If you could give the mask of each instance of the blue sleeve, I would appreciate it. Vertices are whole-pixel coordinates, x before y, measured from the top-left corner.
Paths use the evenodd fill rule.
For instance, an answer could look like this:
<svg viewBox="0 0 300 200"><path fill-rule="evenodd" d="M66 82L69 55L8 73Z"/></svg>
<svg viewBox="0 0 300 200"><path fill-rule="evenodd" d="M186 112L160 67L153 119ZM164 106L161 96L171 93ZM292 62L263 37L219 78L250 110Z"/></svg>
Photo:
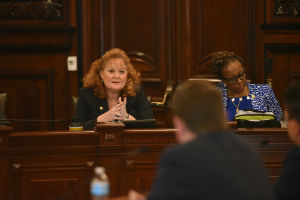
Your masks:
<svg viewBox="0 0 300 200"><path fill-rule="evenodd" d="M265 85L267 86L266 89L265 93L266 97L265 102L266 100L266 104L268 107L268 111L273 112L275 116L278 121L282 120L282 114L283 114L279 103L276 98L272 89L269 85Z"/></svg>

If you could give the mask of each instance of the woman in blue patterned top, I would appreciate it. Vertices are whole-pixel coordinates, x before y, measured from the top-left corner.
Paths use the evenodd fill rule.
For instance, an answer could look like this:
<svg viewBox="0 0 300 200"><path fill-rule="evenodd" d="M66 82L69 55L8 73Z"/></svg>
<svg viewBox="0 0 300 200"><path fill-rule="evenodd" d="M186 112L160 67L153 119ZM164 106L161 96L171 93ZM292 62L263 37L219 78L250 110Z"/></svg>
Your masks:
<svg viewBox="0 0 300 200"><path fill-rule="evenodd" d="M275 116L279 122L282 118L282 111L278 102L271 87L267 84L251 84L247 82L246 78L246 74L243 59L234 53L226 51L221 51L215 53L212 59L212 67L215 74L218 77L223 81L224 85L219 88L222 92L222 97L224 108L227 112L229 121L232 121L235 116L239 110L253 110L267 112L272 112Z"/></svg>

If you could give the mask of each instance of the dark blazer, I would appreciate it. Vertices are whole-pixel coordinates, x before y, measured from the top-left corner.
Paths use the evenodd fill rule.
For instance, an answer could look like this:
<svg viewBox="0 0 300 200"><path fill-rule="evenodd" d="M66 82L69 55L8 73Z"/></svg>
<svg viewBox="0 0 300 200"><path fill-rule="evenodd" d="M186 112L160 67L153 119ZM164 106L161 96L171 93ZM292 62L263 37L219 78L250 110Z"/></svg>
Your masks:
<svg viewBox="0 0 300 200"><path fill-rule="evenodd" d="M99 99L94 93L92 88L82 88L79 90L79 94L72 121L73 122L81 122L84 129L93 129L96 122L98 116L101 115L109 110L108 105L107 98ZM147 98L142 87L138 88L135 96L128 96L126 106L127 113L131 115L137 119L153 119L153 115L151 106L147 99Z"/></svg>
<svg viewBox="0 0 300 200"><path fill-rule="evenodd" d="M208 200L222 199L223 200L269 200L273 199L272 188L269 179L266 174L265 170L258 156L254 150L247 145L243 143L231 132L215 132L211 133L207 133L188 143L168 148L163 154L160 162L157 175L147 200L191 200L195 199Z"/></svg>
<svg viewBox="0 0 300 200"><path fill-rule="evenodd" d="M283 164L283 167L279 177L278 178L275 183L274 186L275 195L277 200L299 200L300 198L300 146L297 146L297 147L291 150L287 155Z"/></svg>

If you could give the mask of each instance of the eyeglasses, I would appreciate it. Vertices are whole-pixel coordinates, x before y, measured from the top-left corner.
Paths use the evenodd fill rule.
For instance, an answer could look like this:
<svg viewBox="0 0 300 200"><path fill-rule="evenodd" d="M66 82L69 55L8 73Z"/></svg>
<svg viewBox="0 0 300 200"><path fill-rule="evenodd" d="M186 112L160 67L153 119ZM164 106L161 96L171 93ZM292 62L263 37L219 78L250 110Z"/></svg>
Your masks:
<svg viewBox="0 0 300 200"><path fill-rule="evenodd" d="M238 79L243 80L245 79L246 75L245 71L240 74L238 74L238 75L231 78L224 78L225 81L229 83L237 83Z"/></svg>

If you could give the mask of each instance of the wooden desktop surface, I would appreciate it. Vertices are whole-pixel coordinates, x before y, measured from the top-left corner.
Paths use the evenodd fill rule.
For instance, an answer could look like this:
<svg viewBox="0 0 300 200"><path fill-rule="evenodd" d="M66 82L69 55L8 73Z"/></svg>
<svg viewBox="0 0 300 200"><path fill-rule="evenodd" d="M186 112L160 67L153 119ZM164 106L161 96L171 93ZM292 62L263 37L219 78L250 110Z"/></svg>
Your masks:
<svg viewBox="0 0 300 200"><path fill-rule="evenodd" d="M128 196L122 196L120 197L110 198L110 200L128 200L129 199Z"/></svg>
<svg viewBox="0 0 300 200"><path fill-rule="evenodd" d="M174 135L175 129L166 129L162 128L152 129L138 129L126 130L124 126L119 124L99 124L96 131L40 131L14 132L10 127L0 126L0 177L0 199L11 199L9 200L21 199L25 200L30 199L34 196L37 199L58 199L62 197L67 197L64 199L71 199L75 196L80 200L89 198L89 180L93 173L93 168L100 165L105 167L111 183L111 197L124 196L125 200L129 189L134 189L140 192L146 192L151 187L158 161L162 151L168 146L176 143ZM287 129L279 128L270 128L266 129L238 129L234 132L242 139L248 141L254 145L260 153L263 159L264 164L268 171L271 180L274 181L278 175L286 153L293 147L287 135Z"/></svg>

